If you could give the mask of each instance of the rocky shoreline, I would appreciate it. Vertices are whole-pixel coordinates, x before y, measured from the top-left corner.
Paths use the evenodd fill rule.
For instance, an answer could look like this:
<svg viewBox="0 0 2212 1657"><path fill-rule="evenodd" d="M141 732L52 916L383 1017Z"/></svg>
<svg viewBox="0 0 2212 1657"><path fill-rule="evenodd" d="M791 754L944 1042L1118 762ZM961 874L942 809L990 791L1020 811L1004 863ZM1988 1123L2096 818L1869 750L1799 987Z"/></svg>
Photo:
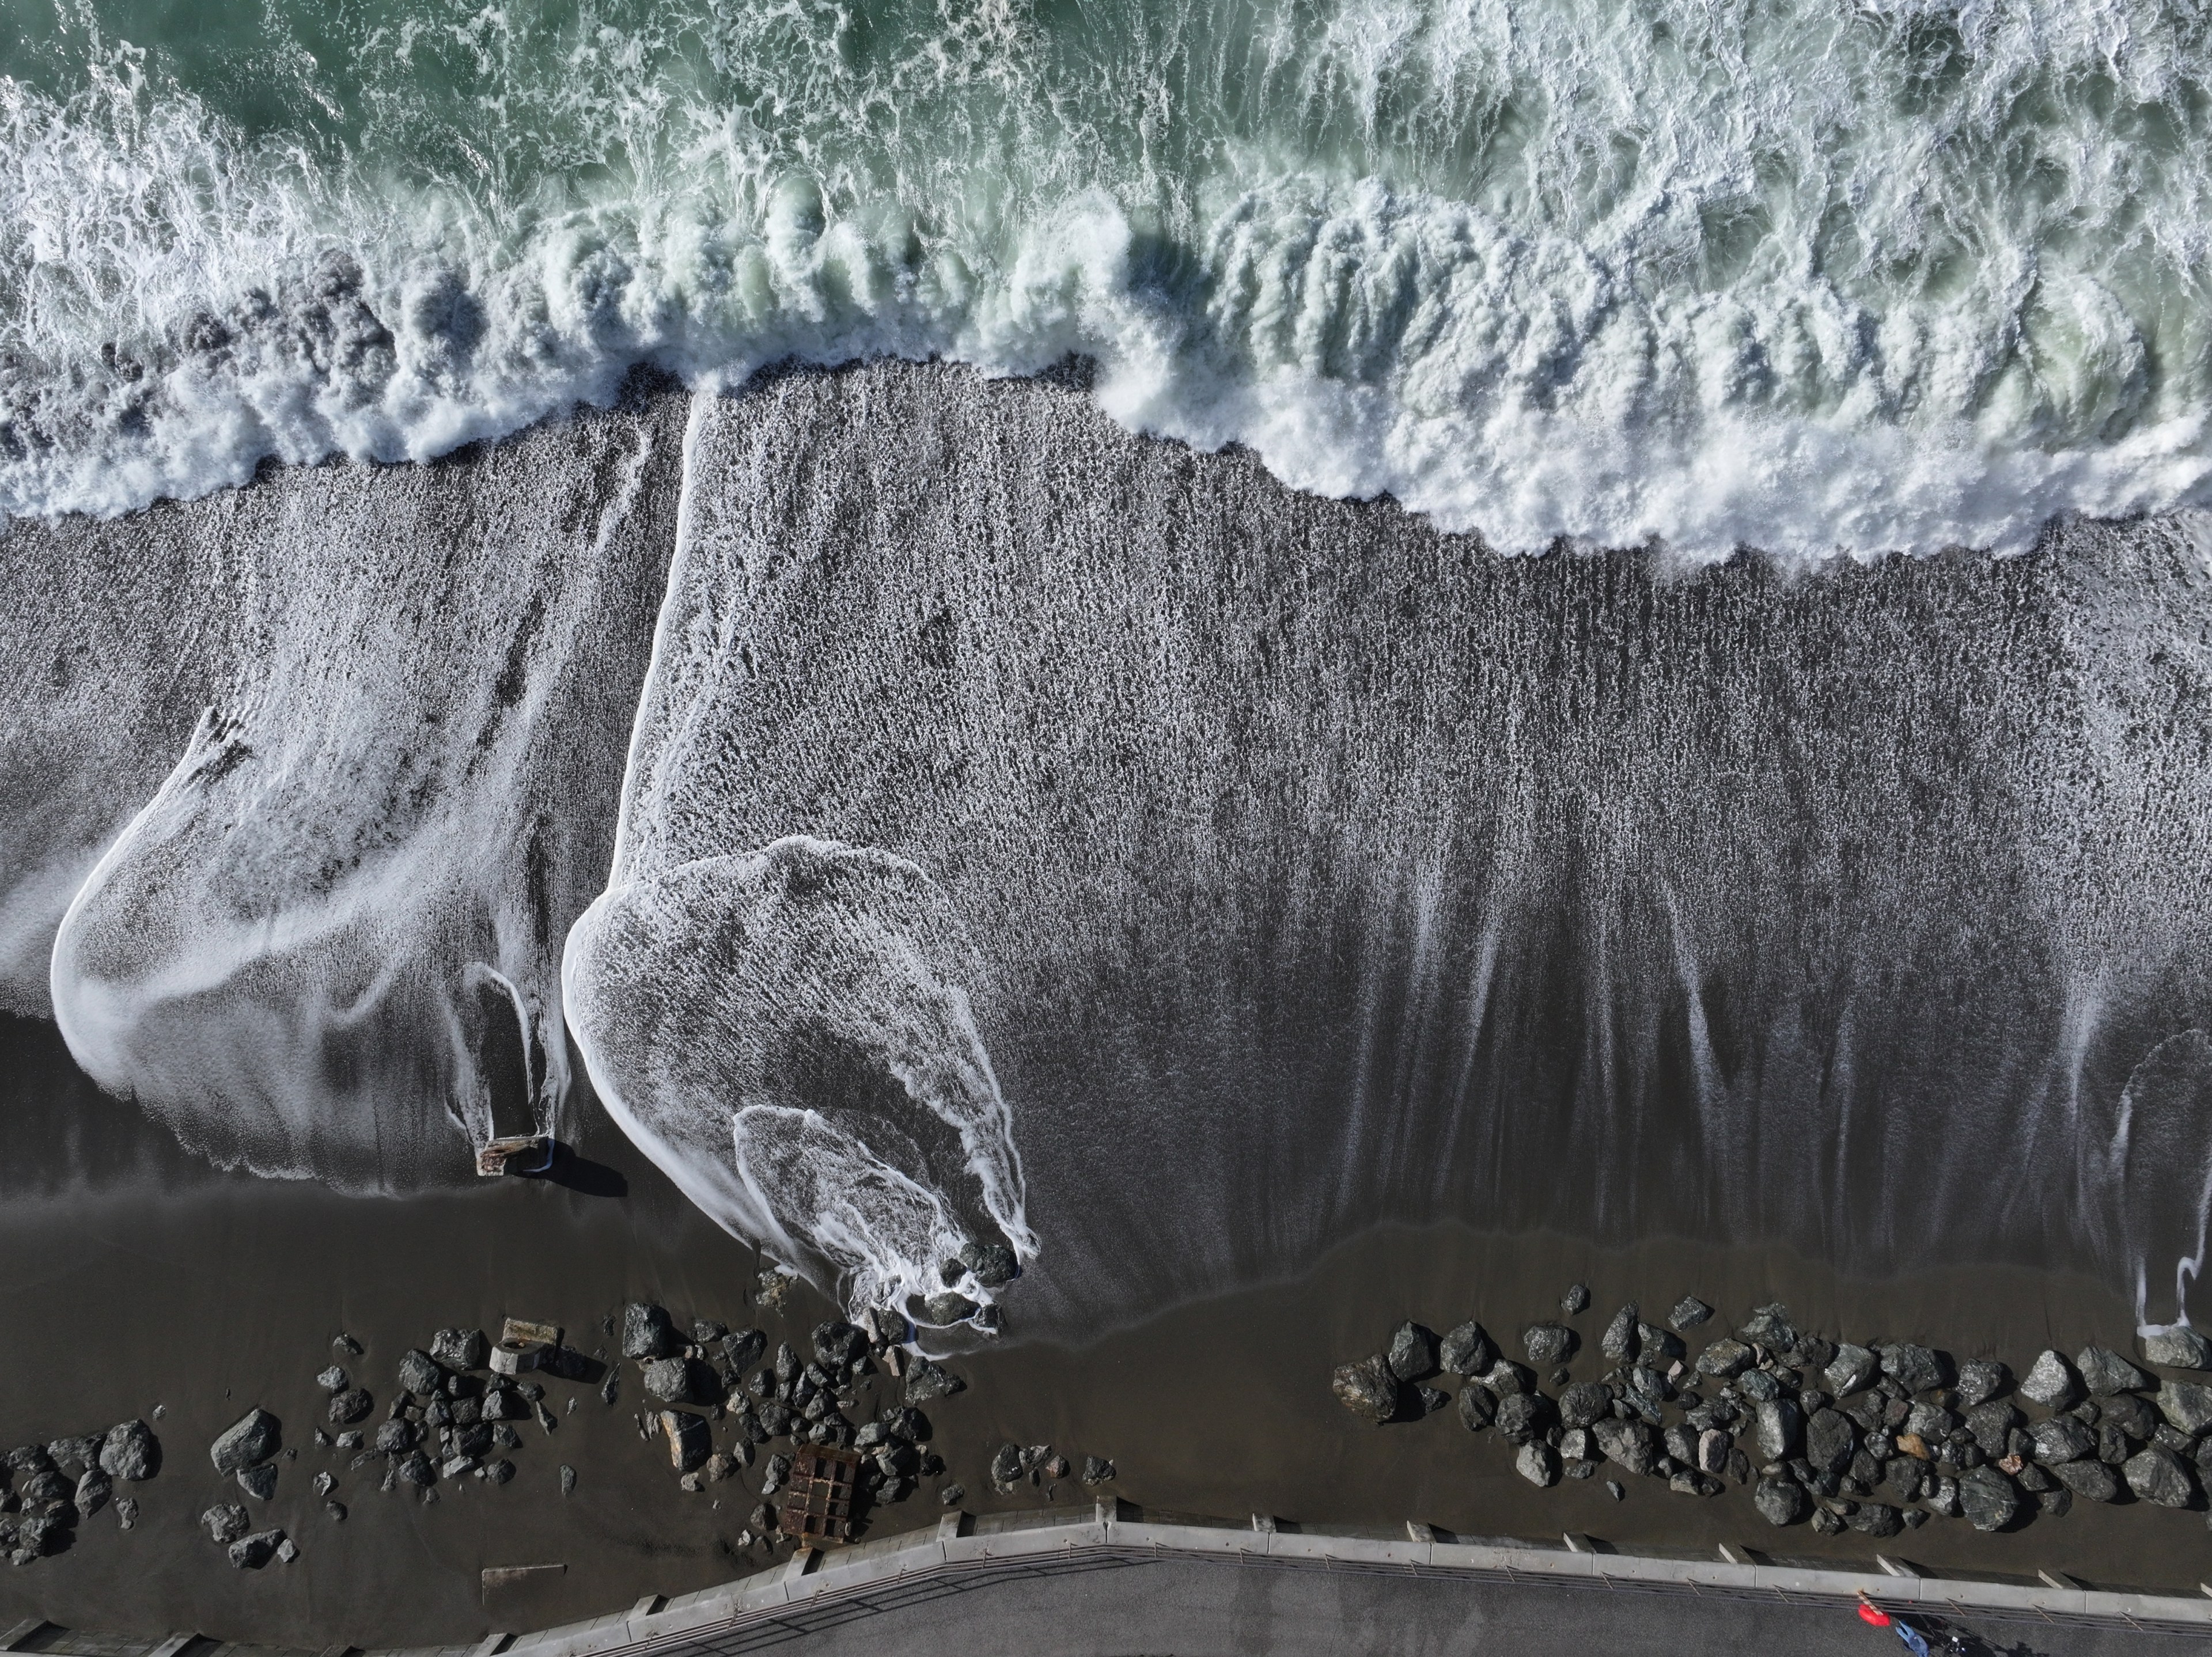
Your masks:
<svg viewBox="0 0 2212 1657"><path fill-rule="evenodd" d="M1525 1363L1509 1357L1480 1320L1466 1320L1440 1336L1419 1321L1401 1321L1382 1351L1336 1368L1331 1387L1344 1408L1379 1425L1408 1423L1450 1410L1469 1432L1495 1435L1514 1448L1514 1470L1537 1488L1602 1476L1613 1499L1626 1500L1630 1480L1658 1480L1674 1495L1713 1500L1737 1486L1767 1524L1888 1539L1944 1518L1986 1532L2016 1532L2039 1518L2062 1519L2077 1500L2204 1511L2212 1476L2212 1383L2154 1373L2109 1348L2040 1351L2018 1377L2005 1363L1876 1338L1856 1343L1798 1328L1781 1303L1757 1307L1732 1333L1705 1334L1714 1308L1688 1295L1656 1325L1632 1302L1617 1309L1595 1341L1601 1374L1576 1378L1586 1343L1570 1320L1537 1321L1519 1332ZM2143 1338L2143 1363L2191 1374L2212 1370L2212 1342L2185 1327ZM1589 1290L1577 1283L1560 1300L1562 1320L1580 1319L1590 1308ZM1433 1381L1459 1380L1456 1399Z"/></svg>

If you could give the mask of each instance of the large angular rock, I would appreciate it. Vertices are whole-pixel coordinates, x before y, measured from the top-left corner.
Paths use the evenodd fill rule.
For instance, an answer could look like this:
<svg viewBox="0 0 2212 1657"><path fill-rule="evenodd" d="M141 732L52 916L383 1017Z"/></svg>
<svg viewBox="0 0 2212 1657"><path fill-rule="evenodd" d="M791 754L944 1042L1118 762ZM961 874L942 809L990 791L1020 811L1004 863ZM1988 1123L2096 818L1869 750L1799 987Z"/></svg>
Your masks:
<svg viewBox="0 0 2212 1657"><path fill-rule="evenodd" d="M1533 1393L1510 1394L1500 1399L1495 1419L1496 1429L1510 1442L1518 1444L1528 1442L1548 1426L1552 1411L1549 1401Z"/></svg>
<svg viewBox="0 0 2212 1657"><path fill-rule="evenodd" d="M1694 1296L1685 1296L1670 1311L1668 1320L1671 1327L1679 1332L1685 1332L1706 1322L1712 1315L1712 1308Z"/></svg>
<svg viewBox="0 0 2212 1657"><path fill-rule="evenodd" d="M2024 1425L2025 1417L2008 1402L2002 1399L1988 1402L1966 1412L1966 1429L1986 1455L1998 1459L2008 1453L2008 1435L2015 1428Z"/></svg>
<svg viewBox="0 0 2212 1657"><path fill-rule="evenodd" d="M250 1525L249 1516L242 1507L231 1503L221 1503L208 1508L200 1517L200 1524L211 1540L221 1545L227 1545L246 1533Z"/></svg>
<svg viewBox="0 0 2212 1657"><path fill-rule="evenodd" d="M1626 1421L1607 1417L1590 1429L1594 1441L1603 1457L1635 1474L1650 1473L1658 1457L1656 1437L1651 1428L1639 1421Z"/></svg>
<svg viewBox="0 0 2212 1657"><path fill-rule="evenodd" d="M1847 1521L1850 1528L1876 1539L1893 1538L1899 1534L1903 1528L1902 1516L1898 1508L1884 1503L1869 1502L1861 1505Z"/></svg>
<svg viewBox="0 0 2212 1657"><path fill-rule="evenodd" d="M1524 1478L1540 1488L1547 1488L1558 1482L1559 1476L1559 1465L1557 1452L1541 1442L1531 1442L1522 1445L1515 1458L1516 1471Z"/></svg>
<svg viewBox="0 0 2212 1657"><path fill-rule="evenodd" d="M1949 1365L1941 1354L1925 1347L1905 1344L1886 1344L1875 1349L1884 1374L1893 1379L1908 1394L1932 1390L1944 1385L1949 1375Z"/></svg>
<svg viewBox="0 0 2212 1657"><path fill-rule="evenodd" d="M937 1399L953 1395L965 1390L966 1383L963 1380L931 1360L921 1358L915 1360L908 1369L905 1380L902 1399L907 1405L920 1405Z"/></svg>
<svg viewBox="0 0 2212 1657"><path fill-rule="evenodd" d="M733 1370L741 1371L757 1363L766 1350L767 1336L757 1327L727 1333L720 1338L720 1345L723 1359Z"/></svg>
<svg viewBox="0 0 2212 1657"><path fill-rule="evenodd" d="M403 1390L418 1398L430 1398L442 1394L444 1388L445 1373L441 1366L425 1352L411 1349L402 1355L398 1371L398 1383Z"/></svg>
<svg viewBox="0 0 2212 1657"><path fill-rule="evenodd" d="M1469 1381L1461 1388L1457 1399L1458 1414L1462 1423L1469 1431L1480 1432L1492 1425L1498 1409L1498 1398L1488 1388L1476 1382Z"/></svg>
<svg viewBox="0 0 2212 1657"><path fill-rule="evenodd" d="M1019 1272L1019 1261L1012 1250L1004 1243L987 1241L970 1241L962 1246L957 1257L974 1276L977 1283L984 1288L999 1288L1011 1282Z"/></svg>
<svg viewBox="0 0 2212 1657"><path fill-rule="evenodd" d="M1805 1458L1817 1472L1839 1472L1849 1465L1857 1447L1856 1429L1848 1419L1831 1407L1815 1411L1805 1424Z"/></svg>
<svg viewBox="0 0 2212 1657"><path fill-rule="evenodd" d="M429 1349L429 1356L444 1368L457 1371L467 1371L483 1368L489 1361L489 1342L483 1330L473 1328L455 1327L439 1330L434 1336Z"/></svg>
<svg viewBox="0 0 2212 1657"><path fill-rule="evenodd" d="M331 1424L343 1426L357 1423L369 1415L374 1406L373 1398L366 1389L349 1388L331 1396L327 1406L327 1417Z"/></svg>
<svg viewBox="0 0 2212 1657"><path fill-rule="evenodd" d="M2108 1394L2099 1401L2101 1423L2116 1426L2136 1442L2148 1442L2154 1434L2158 1424L2158 1414L2146 1399L2130 1394Z"/></svg>
<svg viewBox="0 0 2212 1657"><path fill-rule="evenodd" d="M1697 1360L1695 1369L1699 1375L1717 1379L1731 1379L1741 1374L1753 1361L1754 1354L1748 1345L1730 1337L1723 1337L1705 1349Z"/></svg>
<svg viewBox="0 0 2212 1657"><path fill-rule="evenodd" d="M2017 1487L1998 1469L1986 1465L1968 1471L1959 1478L1959 1501L1964 1514L1975 1529L1986 1532L2002 1529L2014 1520L2019 1511L2021 1494Z"/></svg>
<svg viewBox="0 0 2212 1657"><path fill-rule="evenodd" d="M1569 1315L1577 1315L1588 1309L1590 1303L1590 1296L1587 1284L1578 1282L1571 1285L1561 1297L1560 1305L1563 1312Z"/></svg>
<svg viewBox="0 0 2212 1657"><path fill-rule="evenodd" d="M288 1539L282 1529L271 1529L243 1536L230 1544L227 1551L229 1562L234 1569L259 1570L276 1557Z"/></svg>
<svg viewBox="0 0 2212 1657"><path fill-rule="evenodd" d="M2051 1411L2063 1410L2081 1395L2079 1382L2071 1367L2057 1351L2047 1349L2039 1355L2017 1387L2020 1395Z"/></svg>
<svg viewBox="0 0 2212 1657"><path fill-rule="evenodd" d="M112 1427L102 1439L98 1456L100 1468L112 1478L137 1483L152 1478L160 1471L161 1452L158 1440L143 1420L135 1419Z"/></svg>
<svg viewBox="0 0 2212 1657"><path fill-rule="evenodd" d="M1546 1322L1531 1326L1523 1332L1524 1350L1529 1363L1540 1369L1547 1369L1566 1362L1572 1355L1578 1343L1574 1332L1561 1324Z"/></svg>
<svg viewBox="0 0 2212 1657"><path fill-rule="evenodd" d="M1769 1523L1778 1527L1800 1523L1808 1516L1813 1504L1805 1490L1793 1481L1778 1476L1762 1478L1753 1493L1753 1507Z"/></svg>
<svg viewBox="0 0 2212 1657"><path fill-rule="evenodd" d="M234 1473L266 1460L281 1448L281 1426L277 1418L263 1409L252 1409L220 1435L210 1447L210 1459L219 1472Z"/></svg>
<svg viewBox="0 0 2212 1657"><path fill-rule="evenodd" d="M867 1349L867 1337L860 1328L849 1323L833 1320L817 1324L811 1332L811 1344L816 1362L827 1369L838 1366L853 1364Z"/></svg>
<svg viewBox="0 0 2212 1657"><path fill-rule="evenodd" d="M2112 1467L2101 1460L2086 1458L2052 1464L2049 1470L2052 1477L2075 1496L2095 1502L2108 1502L2117 1498L2120 1487L2120 1480Z"/></svg>
<svg viewBox="0 0 2212 1657"><path fill-rule="evenodd" d="M1535 1379L1532 1371L1510 1360L1500 1359L1479 1378L1491 1391L1502 1398L1522 1393L1533 1392L1535 1388Z"/></svg>
<svg viewBox="0 0 2212 1657"><path fill-rule="evenodd" d="M2190 1327L2178 1326L2142 1338L2143 1356L2148 1362L2166 1367L2200 1370L2212 1369L2212 1342Z"/></svg>
<svg viewBox="0 0 2212 1657"><path fill-rule="evenodd" d="M660 1430L669 1444L672 1466L678 1473L688 1473L703 1465L711 1451L710 1434L707 1423L700 1417L679 1411L667 1410L659 1414Z"/></svg>
<svg viewBox="0 0 2212 1657"><path fill-rule="evenodd" d="M1797 1344L1797 1332L1790 1320L1786 1307L1779 1303L1771 1303L1757 1308L1737 1332L1740 1338L1773 1352L1785 1351Z"/></svg>
<svg viewBox="0 0 2212 1657"><path fill-rule="evenodd" d="M1872 1349L1848 1343L1839 1344L1835 1355L1824 1371L1823 1379L1828 1392L1838 1399L1846 1398L1871 1384L1879 1372L1880 1361Z"/></svg>
<svg viewBox="0 0 2212 1657"><path fill-rule="evenodd" d="M1756 1407L1756 1439L1763 1459L1770 1462L1785 1460L1796 1454L1801 1429L1801 1416L1797 1405L1789 1399L1775 1399L1759 1402Z"/></svg>
<svg viewBox="0 0 2212 1657"><path fill-rule="evenodd" d="M1561 1391L1557 1403L1560 1419L1565 1428L1588 1428L1609 1414L1613 1396L1612 1388L1603 1382L1586 1381L1571 1385Z"/></svg>
<svg viewBox="0 0 2212 1657"><path fill-rule="evenodd" d="M2121 1470L2130 1490L2141 1500L2167 1508L2179 1508L2190 1506L2195 1486L2186 1467L2172 1452L2160 1446L2152 1445L2130 1457Z"/></svg>
<svg viewBox="0 0 2212 1657"><path fill-rule="evenodd" d="M2059 1415L2035 1424L2028 1430L2034 1445L2034 1459L2048 1466L2091 1455L2096 1448L2096 1435L2087 1425L2071 1416Z"/></svg>
<svg viewBox="0 0 2212 1657"><path fill-rule="evenodd" d="M1718 1475L1727 1471L1735 1449L1733 1435L1722 1428L1707 1428L1698 1434L1693 1464L1698 1471L1709 1475Z"/></svg>
<svg viewBox="0 0 2212 1657"><path fill-rule="evenodd" d="M1620 1309L1610 1321L1601 1339L1601 1352L1607 1357L1619 1363L1636 1357L1636 1335L1638 1314L1638 1307L1632 1302Z"/></svg>
<svg viewBox="0 0 2212 1657"><path fill-rule="evenodd" d="M1501 1353L1480 1322L1470 1320L1455 1327L1442 1338L1440 1354L1441 1367L1452 1374L1463 1376L1481 1374L1496 1363Z"/></svg>
<svg viewBox="0 0 2212 1657"><path fill-rule="evenodd" d="M621 1349L623 1357L641 1361L671 1357L683 1345L666 1310L654 1303L634 1302L625 1306L623 1320Z"/></svg>
<svg viewBox="0 0 2212 1657"><path fill-rule="evenodd" d="M240 1487L257 1500L266 1501L274 1496L279 1469L274 1463L264 1462L256 1466L240 1468L234 1476Z"/></svg>
<svg viewBox="0 0 2212 1657"><path fill-rule="evenodd" d="M2212 1386L2171 1380L2162 1381L2154 1400L2160 1412L2176 1430L2192 1436L2212 1427Z"/></svg>
<svg viewBox="0 0 2212 1657"><path fill-rule="evenodd" d="M720 1389L712 1371L705 1365L678 1356L647 1362L641 1375L647 1392L662 1403L699 1405L702 1405L720 1401Z"/></svg>
<svg viewBox="0 0 2212 1657"><path fill-rule="evenodd" d="M1332 1374L1331 1388L1343 1406L1356 1415L1380 1425L1395 1418L1401 1406L1401 1385L1385 1357L1379 1355L1338 1367Z"/></svg>
<svg viewBox="0 0 2212 1657"><path fill-rule="evenodd" d="M1419 1323L1408 1320L1401 1323L1393 1332L1387 1350L1386 1361L1392 1374L1401 1381L1412 1382L1426 1379L1437 1372L1438 1342L1434 1333Z"/></svg>
<svg viewBox="0 0 2212 1657"><path fill-rule="evenodd" d="M2011 1388L2011 1375L2003 1363L1988 1360L1975 1360L1960 1365L1956 1387L1957 1402L1961 1408L1972 1408L2001 1396Z"/></svg>
<svg viewBox="0 0 2212 1657"><path fill-rule="evenodd" d="M2147 1389L2154 1384L2151 1377L2115 1351L2095 1346L2085 1348L2077 1357L2075 1364L2090 1396L2100 1397L2123 1392Z"/></svg>
<svg viewBox="0 0 2212 1657"><path fill-rule="evenodd" d="M1640 1321L1637 1326L1638 1356L1645 1362L1662 1368L1686 1356L1686 1349L1683 1341L1671 1331Z"/></svg>

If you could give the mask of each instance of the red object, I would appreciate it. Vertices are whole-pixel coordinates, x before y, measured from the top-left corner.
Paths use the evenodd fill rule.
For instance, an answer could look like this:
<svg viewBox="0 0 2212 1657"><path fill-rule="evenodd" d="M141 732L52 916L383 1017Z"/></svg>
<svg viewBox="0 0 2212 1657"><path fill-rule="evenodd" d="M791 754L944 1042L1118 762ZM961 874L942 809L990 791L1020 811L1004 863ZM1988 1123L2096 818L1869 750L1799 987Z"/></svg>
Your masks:
<svg viewBox="0 0 2212 1657"><path fill-rule="evenodd" d="M1863 1621L1874 1627L1887 1628L1892 1625L1892 1619L1887 1614L1869 1600L1862 1599L1858 1608L1858 1613Z"/></svg>

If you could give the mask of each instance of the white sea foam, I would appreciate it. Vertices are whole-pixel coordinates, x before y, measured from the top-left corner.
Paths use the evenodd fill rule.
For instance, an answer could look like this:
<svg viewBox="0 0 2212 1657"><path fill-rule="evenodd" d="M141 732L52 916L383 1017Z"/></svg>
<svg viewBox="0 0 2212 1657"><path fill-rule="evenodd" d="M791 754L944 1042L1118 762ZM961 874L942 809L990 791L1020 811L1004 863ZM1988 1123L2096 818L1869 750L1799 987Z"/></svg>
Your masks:
<svg viewBox="0 0 2212 1657"><path fill-rule="evenodd" d="M264 457L421 459L610 391L641 361L710 385L787 357L949 356L1013 373L1085 353L1117 419L1209 446L1243 441L1300 489L1398 499L1505 549L1661 540L1689 555L2024 547L2052 514L2151 513L2212 498L2204 78L2212 58L2202 19L2152 3L1814 8L1724 19L1685 0L1255 8L1249 17L1138 6L1113 29L996 8L887 7L861 41L828 9L710 15L616 9L591 28L393 3L358 26L345 73L283 61L302 117L253 130L140 50L90 45L52 88L0 80L0 508L110 513L241 480ZM442 44L462 94L415 71Z"/></svg>

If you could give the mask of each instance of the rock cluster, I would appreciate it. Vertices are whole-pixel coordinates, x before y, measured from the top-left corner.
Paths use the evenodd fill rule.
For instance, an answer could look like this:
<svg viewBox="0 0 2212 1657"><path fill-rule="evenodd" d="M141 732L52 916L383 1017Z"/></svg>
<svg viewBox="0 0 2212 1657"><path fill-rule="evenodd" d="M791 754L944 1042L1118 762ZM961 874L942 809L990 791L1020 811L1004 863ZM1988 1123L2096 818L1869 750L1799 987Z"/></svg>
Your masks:
<svg viewBox="0 0 2212 1657"><path fill-rule="evenodd" d="M116 1482L136 1483L153 1478L161 1470L160 1442L144 1420L135 1419L84 1435L21 1446L0 1456L0 1548L17 1567L61 1552L74 1542L77 1525L112 1504L120 1530L134 1529L138 1508L135 1498L115 1495Z"/></svg>
<svg viewBox="0 0 2212 1657"><path fill-rule="evenodd" d="M1943 1516L1987 1532L2014 1528L2039 1514L2063 1515L2075 1499L2201 1508L2212 1478L2212 1383L2154 1375L2118 1351L2041 1352L2016 1382L2008 1366L1987 1358L1957 1363L1945 1352L1905 1342L1840 1342L1797 1327L1785 1306L1765 1305L1692 1355L1680 1336L1712 1319L1711 1307L1686 1296L1656 1327L1632 1302L1612 1314L1596 1344L1610 1369L1579 1381L1565 1368L1581 1345L1573 1330L1551 1321L1528 1326L1521 1339L1531 1365L1549 1369L1557 1392L1547 1393L1534 1369L1506 1360L1481 1324L1469 1320L1440 1339L1418 1323L1400 1324L1382 1352L1339 1366L1331 1386L1347 1411L1376 1424L1418 1420L1452 1400L1425 1382L1444 1375L1462 1377L1455 1413L1469 1431L1496 1433L1513 1447L1515 1471L1540 1489L1611 1468L1690 1496L1717 1497L1732 1478L1769 1523L1887 1538ZM2182 1328L2146 1337L2143 1360L2167 1369L2212 1369L2212 1343ZM1589 1307L1588 1291L1577 1284L1560 1302L1571 1318Z"/></svg>
<svg viewBox="0 0 2212 1657"><path fill-rule="evenodd" d="M1043 1489L1048 1498L1055 1484L1075 1472L1074 1465L1049 1445L1020 1446L1008 1442L995 1450L988 1471L994 1487L1000 1494L1010 1494L1025 1484ZM1082 1461L1080 1478L1083 1484L1094 1486L1111 1481L1115 1475L1113 1462L1088 1455Z"/></svg>

